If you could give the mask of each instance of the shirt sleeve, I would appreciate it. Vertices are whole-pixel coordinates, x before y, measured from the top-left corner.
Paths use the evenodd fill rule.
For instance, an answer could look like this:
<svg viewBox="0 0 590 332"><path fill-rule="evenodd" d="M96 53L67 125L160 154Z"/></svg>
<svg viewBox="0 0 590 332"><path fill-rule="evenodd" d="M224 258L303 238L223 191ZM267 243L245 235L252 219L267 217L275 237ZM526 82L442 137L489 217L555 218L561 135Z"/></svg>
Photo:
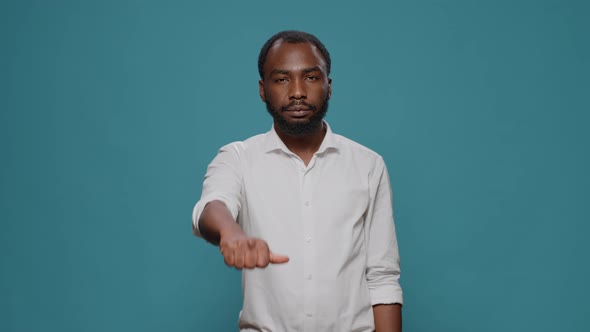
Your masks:
<svg viewBox="0 0 590 332"><path fill-rule="evenodd" d="M399 283L400 273L400 260L393 216L392 197L389 175L383 159L379 156L371 180L371 199L365 223L365 232L367 247L367 259L366 276L372 305L381 304L391 304L396 303L403 304L402 290Z"/></svg>
<svg viewBox="0 0 590 332"><path fill-rule="evenodd" d="M192 217L193 228L195 235L202 237L198 223L200 217L206 204L214 200L218 200L224 203L236 221L241 206L242 196L242 176L240 164L240 150L241 143L237 142L226 145L221 148L216 156L208 166L203 184L201 197L194 207Z"/></svg>

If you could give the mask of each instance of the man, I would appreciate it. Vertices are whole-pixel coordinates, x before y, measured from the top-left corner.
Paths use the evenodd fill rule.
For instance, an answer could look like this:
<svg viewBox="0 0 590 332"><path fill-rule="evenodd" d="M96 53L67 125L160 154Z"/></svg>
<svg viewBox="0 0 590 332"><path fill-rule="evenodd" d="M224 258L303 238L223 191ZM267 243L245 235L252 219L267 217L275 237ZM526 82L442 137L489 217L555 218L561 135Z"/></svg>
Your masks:
<svg viewBox="0 0 590 332"><path fill-rule="evenodd" d="M283 31L270 38L260 52L258 64L260 76L259 86L260 96L273 118L273 128L267 133L224 146L209 166L204 180L202 197L193 210L193 227L195 234L219 246L226 265L243 270L243 308L240 314L239 327L241 331L401 331L401 315L402 293L399 283L399 258L393 218L389 178L383 159L373 151L332 132L324 118L332 92L330 73L331 62L329 52L315 36L300 31Z"/></svg>

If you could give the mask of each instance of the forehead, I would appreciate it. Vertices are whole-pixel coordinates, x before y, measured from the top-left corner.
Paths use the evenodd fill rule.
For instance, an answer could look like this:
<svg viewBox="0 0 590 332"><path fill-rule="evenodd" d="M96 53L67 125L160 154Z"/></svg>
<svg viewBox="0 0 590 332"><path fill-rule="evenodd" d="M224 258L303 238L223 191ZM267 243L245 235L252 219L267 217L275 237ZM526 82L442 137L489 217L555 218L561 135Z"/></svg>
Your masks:
<svg viewBox="0 0 590 332"><path fill-rule="evenodd" d="M326 69L326 63L320 51L312 44L307 42L295 43L284 42L279 39L269 50L264 67L266 73L270 73L272 70L276 69L295 70L316 67L320 67L325 73Z"/></svg>

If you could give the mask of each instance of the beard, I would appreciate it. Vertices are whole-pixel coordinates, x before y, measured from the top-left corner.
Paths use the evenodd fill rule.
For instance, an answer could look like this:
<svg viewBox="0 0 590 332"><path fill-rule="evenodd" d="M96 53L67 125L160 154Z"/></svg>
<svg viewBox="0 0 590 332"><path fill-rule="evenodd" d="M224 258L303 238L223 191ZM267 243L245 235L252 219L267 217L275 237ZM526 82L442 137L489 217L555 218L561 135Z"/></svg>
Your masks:
<svg viewBox="0 0 590 332"><path fill-rule="evenodd" d="M316 113L317 106L302 102L297 102L293 101L289 105L283 106L278 109L273 108L271 104L268 100L265 102L267 110L273 118L278 130L282 133L292 136L303 136L315 133L321 128L323 127L323 119L328 111L329 99L326 95L322 104ZM293 123L284 118L281 113L286 111L287 109L297 105L302 105L314 112L307 122L297 122Z"/></svg>

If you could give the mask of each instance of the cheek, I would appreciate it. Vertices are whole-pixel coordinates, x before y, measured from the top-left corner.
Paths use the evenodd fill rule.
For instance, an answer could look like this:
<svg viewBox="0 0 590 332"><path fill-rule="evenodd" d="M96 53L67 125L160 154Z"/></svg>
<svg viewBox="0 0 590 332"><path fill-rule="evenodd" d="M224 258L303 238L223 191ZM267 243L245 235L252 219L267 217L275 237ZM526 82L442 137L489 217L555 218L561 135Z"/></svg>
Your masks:
<svg viewBox="0 0 590 332"><path fill-rule="evenodd" d="M314 90L314 95L317 100L322 101L330 97L330 92L329 87L327 84L326 86L318 87L318 88Z"/></svg>
<svg viewBox="0 0 590 332"><path fill-rule="evenodd" d="M265 93L266 101L272 105L282 104L281 103L284 98L284 93L280 90L282 89L278 89L274 88L276 89L265 89Z"/></svg>

